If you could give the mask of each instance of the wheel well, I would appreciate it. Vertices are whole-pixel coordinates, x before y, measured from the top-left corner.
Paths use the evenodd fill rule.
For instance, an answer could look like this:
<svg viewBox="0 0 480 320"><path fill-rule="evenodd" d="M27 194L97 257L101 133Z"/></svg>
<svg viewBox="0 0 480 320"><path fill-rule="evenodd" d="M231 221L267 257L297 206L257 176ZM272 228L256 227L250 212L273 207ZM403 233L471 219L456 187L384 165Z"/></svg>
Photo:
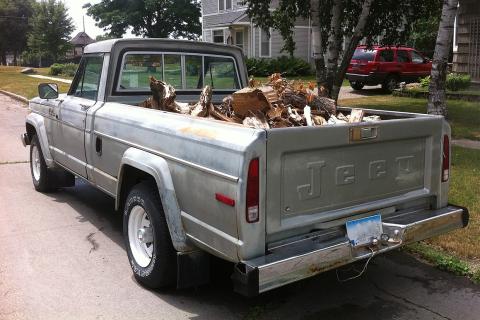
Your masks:
<svg viewBox="0 0 480 320"><path fill-rule="evenodd" d="M37 134L36 133L35 127L29 123L26 123L26 129L28 137L31 142L33 135Z"/></svg>
<svg viewBox="0 0 480 320"><path fill-rule="evenodd" d="M155 184L155 180L153 176L139 169L129 165L123 165L121 184L119 195L118 207L119 211L123 210L123 206L127 196L132 187L139 183L143 181L150 181Z"/></svg>

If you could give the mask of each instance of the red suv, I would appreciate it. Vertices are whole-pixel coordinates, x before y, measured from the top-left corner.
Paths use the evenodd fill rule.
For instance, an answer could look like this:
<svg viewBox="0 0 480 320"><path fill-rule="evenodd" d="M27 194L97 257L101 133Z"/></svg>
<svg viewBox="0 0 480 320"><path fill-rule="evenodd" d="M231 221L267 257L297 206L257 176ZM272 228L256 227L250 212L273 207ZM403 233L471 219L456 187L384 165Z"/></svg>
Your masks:
<svg viewBox="0 0 480 320"><path fill-rule="evenodd" d="M416 82L421 77L429 76L432 66L432 62L414 49L407 47L390 47L374 46L372 49L365 46L358 46L349 65L346 76L349 81L352 88L356 90L360 90L366 85L377 85L381 84L383 89L390 92L397 87L400 82Z"/></svg>

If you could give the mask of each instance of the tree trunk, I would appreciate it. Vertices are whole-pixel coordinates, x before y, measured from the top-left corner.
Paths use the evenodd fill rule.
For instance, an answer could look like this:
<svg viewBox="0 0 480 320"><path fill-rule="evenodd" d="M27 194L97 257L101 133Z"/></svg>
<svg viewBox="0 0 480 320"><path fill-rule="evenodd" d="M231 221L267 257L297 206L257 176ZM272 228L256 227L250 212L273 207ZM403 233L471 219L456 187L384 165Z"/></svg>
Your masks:
<svg viewBox="0 0 480 320"><path fill-rule="evenodd" d="M339 54L342 41L341 22L341 16L343 9L343 0L334 0L332 11L332 17L331 24L330 28L331 32L328 39L327 58L326 85L328 95L330 95L332 90L334 80L338 65Z"/></svg>
<svg viewBox="0 0 480 320"><path fill-rule="evenodd" d="M427 111L430 114L442 115L447 116L447 111L445 85L447 72L448 59L453 38L454 24L458 4L458 0L444 0L443 5L441 18L439 26L435 49L433 59L429 89L429 95Z"/></svg>
<svg viewBox="0 0 480 320"><path fill-rule="evenodd" d="M15 49L13 54L14 56L13 61L13 65L16 66L17 66L17 56L18 54L16 50Z"/></svg>
<svg viewBox="0 0 480 320"><path fill-rule="evenodd" d="M315 65L316 73L316 79L318 90L319 95L324 95L322 94L326 91L321 89L326 86L325 61L323 52L322 43L322 37L320 25L319 10L319 0L310 0L310 14L311 18L312 38L312 53Z"/></svg>
<svg viewBox="0 0 480 320"><path fill-rule="evenodd" d="M6 61L6 52L2 50L0 54L1 62L2 65L6 65L7 64Z"/></svg>
<svg viewBox="0 0 480 320"><path fill-rule="evenodd" d="M363 4L362 10L356 26L345 50L341 63L339 67L332 87L331 98L337 101L338 97L346 72L356 48L358 44L363 37L364 30L370 13L371 6L374 0L365 0Z"/></svg>

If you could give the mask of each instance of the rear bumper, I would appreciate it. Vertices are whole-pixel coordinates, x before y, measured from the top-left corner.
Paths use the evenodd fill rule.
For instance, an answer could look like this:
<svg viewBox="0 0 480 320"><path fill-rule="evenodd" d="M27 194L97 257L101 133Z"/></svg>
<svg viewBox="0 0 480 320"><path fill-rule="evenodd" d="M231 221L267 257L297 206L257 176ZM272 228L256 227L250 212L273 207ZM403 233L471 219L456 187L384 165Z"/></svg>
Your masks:
<svg viewBox="0 0 480 320"><path fill-rule="evenodd" d="M334 237L316 236L274 249L268 255L242 262L236 265L233 276L235 291L247 296L252 296L317 274L337 267L369 257L372 252L367 248L353 248L346 236ZM400 213L394 216L385 218L383 222L383 232L389 236L389 240L372 247L376 255L398 248L404 245L425 239L467 226L469 218L468 209L456 206L450 205L444 208L436 210L419 210Z"/></svg>
<svg viewBox="0 0 480 320"><path fill-rule="evenodd" d="M374 73L364 74L348 73L347 72L346 77L350 82L361 82L365 84L366 85L375 85L382 84L386 78L386 74Z"/></svg>

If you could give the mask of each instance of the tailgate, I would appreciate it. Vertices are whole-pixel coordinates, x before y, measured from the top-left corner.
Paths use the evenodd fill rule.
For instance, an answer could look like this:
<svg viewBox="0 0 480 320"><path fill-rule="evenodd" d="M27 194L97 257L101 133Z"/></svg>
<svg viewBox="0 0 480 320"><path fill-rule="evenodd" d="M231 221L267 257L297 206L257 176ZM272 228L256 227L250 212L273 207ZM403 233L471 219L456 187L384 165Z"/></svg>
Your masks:
<svg viewBox="0 0 480 320"><path fill-rule="evenodd" d="M318 228L318 224L433 195L437 192L441 169L441 154L442 118L421 115L403 114L407 118L357 124L343 124L332 126L275 129L267 131L266 206L267 224L266 229L269 240L277 240L282 238L282 234L294 235L296 229L299 233Z"/></svg>

